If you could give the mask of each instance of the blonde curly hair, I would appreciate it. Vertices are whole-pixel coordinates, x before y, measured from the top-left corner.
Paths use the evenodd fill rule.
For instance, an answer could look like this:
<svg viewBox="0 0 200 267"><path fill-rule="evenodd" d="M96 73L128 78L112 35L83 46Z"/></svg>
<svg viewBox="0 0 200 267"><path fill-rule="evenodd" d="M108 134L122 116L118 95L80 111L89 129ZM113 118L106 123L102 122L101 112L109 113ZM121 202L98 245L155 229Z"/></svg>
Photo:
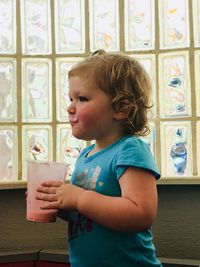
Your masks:
<svg viewBox="0 0 200 267"><path fill-rule="evenodd" d="M147 110L152 107L151 102L151 83L148 75L146 71L136 59L125 54L120 53L116 54L112 53L107 53L103 50L98 50L90 56L72 67L68 74L69 78L73 76L82 76L90 82L92 79L98 87L111 97L112 101L112 106L115 111L124 114L123 119L121 119L121 123L126 134L141 136L146 136L149 132Z"/></svg>

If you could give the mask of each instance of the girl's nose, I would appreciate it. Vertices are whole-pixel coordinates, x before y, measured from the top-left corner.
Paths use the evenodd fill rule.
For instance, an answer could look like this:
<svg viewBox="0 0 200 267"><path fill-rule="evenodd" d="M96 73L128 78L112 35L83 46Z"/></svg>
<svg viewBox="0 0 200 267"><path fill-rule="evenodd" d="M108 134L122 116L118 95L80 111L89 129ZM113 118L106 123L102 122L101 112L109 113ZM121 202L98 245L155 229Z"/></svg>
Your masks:
<svg viewBox="0 0 200 267"><path fill-rule="evenodd" d="M70 114L74 114L75 112L75 108L72 102L71 102L67 109L67 112Z"/></svg>

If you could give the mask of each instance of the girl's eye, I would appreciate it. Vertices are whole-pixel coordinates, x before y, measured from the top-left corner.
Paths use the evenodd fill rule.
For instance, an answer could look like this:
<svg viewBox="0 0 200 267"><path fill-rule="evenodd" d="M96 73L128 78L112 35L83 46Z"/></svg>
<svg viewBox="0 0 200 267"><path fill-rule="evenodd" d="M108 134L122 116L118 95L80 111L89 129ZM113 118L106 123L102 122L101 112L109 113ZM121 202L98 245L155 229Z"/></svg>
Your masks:
<svg viewBox="0 0 200 267"><path fill-rule="evenodd" d="M83 102L88 100L86 97L80 96L79 95L78 100L81 102Z"/></svg>
<svg viewBox="0 0 200 267"><path fill-rule="evenodd" d="M68 96L69 101L72 102L73 101L72 97Z"/></svg>

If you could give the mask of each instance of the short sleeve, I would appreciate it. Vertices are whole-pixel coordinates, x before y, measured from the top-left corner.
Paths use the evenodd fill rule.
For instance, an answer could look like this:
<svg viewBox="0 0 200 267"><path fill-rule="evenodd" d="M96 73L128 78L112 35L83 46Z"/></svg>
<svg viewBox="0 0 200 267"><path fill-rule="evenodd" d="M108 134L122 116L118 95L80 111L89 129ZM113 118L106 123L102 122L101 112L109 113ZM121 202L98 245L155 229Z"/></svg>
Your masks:
<svg viewBox="0 0 200 267"><path fill-rule="evenodd" d="M130 166L144 169L148 170L154 175L156 179L160 179L160 172L157 167L151 152L148 146L145 142L140 139L136 137L131 137L124 141L119 150L116 159L116 163L115 167L116 167L117 178L119 179L125 171Z"/></svg>

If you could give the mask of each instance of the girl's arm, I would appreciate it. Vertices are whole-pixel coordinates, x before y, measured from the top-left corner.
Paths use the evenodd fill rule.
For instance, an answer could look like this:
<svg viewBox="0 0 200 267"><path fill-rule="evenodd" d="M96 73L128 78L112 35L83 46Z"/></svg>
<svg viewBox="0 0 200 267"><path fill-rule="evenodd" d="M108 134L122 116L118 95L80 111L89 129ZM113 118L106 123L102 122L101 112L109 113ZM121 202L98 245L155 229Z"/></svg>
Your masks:
<svg viewBox="0 0 200 267"><path fill-rule="evenodd" d="M91 190L86 190L70 184L60 184L58 187L58 182L45 182L37 191L41 193L36 198L48 201L40 208L44 209L54 208L71 210L72 209L77 210L82 214L100 224L115 230L122 231L131 231L140 232L150 228L156 215L157 207L157 193L155 177L148 171L138 168L129 167L121 177L119 181L121 188L121 197L112 197L103 195Z"/></svg>
<svg viewBox="0 0 200 267"><path fill-rule="evenodd" d="M85 191L80 195L77 208L79 212L90 218L94 220L98 223L110 228L117 230L124 231L143 231L149 228L152 224L156 215L157 207L157 196L156 181L154 176L147 171L140 169L129 167L122 176L119 181L121 188L121 197L112 197L99 194L93 191Z"/></svg>

